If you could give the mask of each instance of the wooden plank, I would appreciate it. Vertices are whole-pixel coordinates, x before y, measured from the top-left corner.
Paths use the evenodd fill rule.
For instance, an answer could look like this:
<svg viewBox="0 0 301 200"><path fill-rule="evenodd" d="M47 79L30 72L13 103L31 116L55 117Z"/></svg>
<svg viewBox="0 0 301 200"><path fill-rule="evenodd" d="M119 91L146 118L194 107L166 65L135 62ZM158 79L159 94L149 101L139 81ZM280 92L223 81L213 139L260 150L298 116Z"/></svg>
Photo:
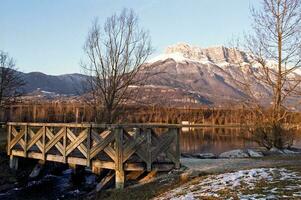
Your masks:
<svg viewBox="0 0 301 200"><path fill-rule="evenodd" d="M108 147L105 147L103 151L115 162L116 160L116 155L115 150L110 146L106 146Z"/></svg>
<svg viewBox="0 0 301 200"><path fill-rule="evenodd" d="M160 144L161 141L163 141L167 140L168 137L172 138L170 139L174 138L174 142L179 136L179 129L176 130L178 131L173 131L173 129L169 129L164 135L165 135L165 137L161 136L160 139L153 131L152 136L153 136L152 138L153 142L157 145ZM168 148L165 149L158 153L157 155L164 152L169 159L174 163L175 163L175 167L177 165L181 165L179 164L180 160L179 161L180 157L178 159L176 155L177 152L173 152L172 148L172 141L169 145L168 143ZM179 151L179 146L177 146L178 150ZM155 159L154 157L151 159ZM180 152L178 152L179 154L180 154ZM175 144L178 145L180 144Z"/></svg>
<svg viewBox="0 0 301 200"><path fill-rule="evenodd" d="M114 170L115 168L115 163L110 161L103 161L97 160L93 160L92 162L92 166L95 167L99 168L110 169Z"/></svg>
<svg viewBox="0 0 301 200"><path fill-rule="evenodd" d="M43 130L42 143L42 151L41 149L42 153L43 158L42 156L42 158L45 162L46 158L46 148L45 150L46 142L46 126L43 126ZM36 143L38 144L36 145L38 145L40 141Z"/></svg>
<svg viewBox="0 0 301 200"><path fill-rule="evenodd" d="M87 160L84 158L72 157L68 156L70 157L67 157L67 163L71 163L72 164L86 166Z"/></svg>
<svg viewBox="0 0 301 200"><path fill-rule="evenodd" d="M101 191L104 187L112 181L115 175L114 173L109 173L108 175L103 178L100 182L100 183L97 184L96 189L97 192Z"/></svg>
<svg viewBox="0 0 301 200"><path fill-rule="evenodd" d="M181 155L180 148L180 130L179 128L175 128L174 133L175 131L174 135L175 133L175 149L176 147L175 154L175 159L176 157L175 164L175 168L178 169L180 168L180 159Z"/></svg>
<svg viewBox="0 0 301 200"><path fill-rule="evenodd" d="M153 170L146 175L148 176L146 176L142 179L138 181L140 184L144 184L153 181L156 176L158 172L157 170Z"/></svg>
<svg viewBox="0 0 301 200"><path fill-rule="evenodd" d="M129 172L126 176L126 180L135 180L139 178L139 176L140 176L146 171L141 170L143 171L133 171Z"/></svg>
<svg viewBox="0 0 301 200"><path fill-rule="evenodd" d="M100 135L97 133L92 129L91 132L91 138L93 142L92 141L92 145L94 142L95 144L100 143L112 132L109 130L107 130L101 133ZM115 162L116 160L116 156L115 152L113 148L109 146L107 146L102 150ZM94 144L93 148L95 146Z"/></svg>
<svg viewBox="0 0 301 200"><path fill-rule="evenodd" d="M114 141L114 135L111 131L110 134L105 137L107 138L105 138L100 142L96 144L96 145L91 148L91 153L90 157L91 159L93 158L101 151L110 143L113 141Z"/></svg>
<svg viewBox="0 0 301 200"><path fill-rule="evenodd" d="M11 153L11 141L12 129L12 125L8 125L7 141L7 154L10 155Z"/></svg>
<svg viewBox="0 0 301 200"><path fill-rule="evenodd" d="M153 170L164 172L167 172L173 169L174 167L174 163L166 163L160 162L162 163L153 163Z"/></svg>
<svg viewBox="0 0 301 200"><path fill-rule="evenodd" d="M47 128L49 127L46 127L46 135L50 141L54 138L54 136L52 132ZM62 155L63 153L63 145L59 142L58 141L55 145L55 147L59 150ZM47 144L45 144L45 153L47 153L47 148L46 150Z"/></svg>
<svg viewBox="0 0 301 200"><path fill-rule="evenodd" d="M13 132L17 133L10 143L11 146L10 147L11 150L18 142L22 147L24 150L25 142L23 140L22 139L23 135L24 137L25 132L26 131L22 130L19 132L18 132L15 130L12 131L13 135L15 133ZM22 140L22 142L20 142L21 140Z"/></svg>
<svg viewBox="0 0 301 200"><path fill-rule="evenodd" d="M34 145L35 145L38 140L43 136L43 127L41 128L35 133L32 131L33 130L29 128L28 130L28 134L31 138L29 142L28 141L27 149L29 149ZM40 150L41 150L38 145L37 145ZM31 131L32 133L32 134L30 133Z"/></svg>
<svg viewBox="0 0 301 200"><path fill-rule="evenodd" d="M125 163L124 166L124 171L145 171L146 167L145 169L145 163L139 162L137 163Z"/></svg>
<svg viewBox="0 0 301 200"><path fill-rule="evenodd" d="M24 152L19 150L13 150L15 149L11 150L11 155L15 156L24 157Z"/></svg>
<svg viewBox="0 0 301 200"><path fill-rule="evenodd" d="M51 148L57 144L60 144L59 148L56 147L60 152L63 156L64 152L64 151L63 147L59 141L64 135L64 128L62 128L54 135L47 127L47 132L49 135L52 134L52 136L46 145L46 147L45 151L48 152Z"/></svg>
<svg viewBox="0 0 301 200"><path fill-rule="evenodd" d="M142 144L141 148L136 149L136 152L135 152L139 157L141 159L145 162L146 162L148 161L147 152L144 150L147 149L147 146L143 144ZM126 133L128 132L124 132L124 135L128 137L132 137Z"/></svg>
<svg viewBox="0 0 301 200"><path fill-rule="evenodd" d="M168 135L168 137L165 137L163 140L159 141L155 149L153 149L152 154L152 160L155 160L160 153L164 152L168 149L170 145L173 141L173 139L174 139L172 135Z"/></svg>
<svg viewBox="0 0 301 200"><path fill-rule="evenodd" d="M152 146L152 129L146 129L147 141L146 147L147 159L146 163L147 165L147 171L151 171L152 169L152 148L151 150Z"/></svg>
<svg viewBox="0 0 301 200"><path fill-rule="evenodd" d="M179 128L188 126L188 125L173 124L157 123L139 123L119 124L105 124L85 123L33 123L15 122L8 122L7 125L20 126L24 126L26 125L34 127L35 126L60 127L64 127L64 126L72 128L88 128L92 126L92 128L102 128L106 129L111 128L111 129L120 128L139 128L143 129L150 128ZM198 125L196 127L203 126L202 124ZM195 125L189 125L189 126L194 127L195 127Z"/></svg>
<svg viewBox="0 0 301 200"><path fill-rule="evenodd" d="M123 156L123 162L124 162L130 158L130 156L131 156L136 152L139 147L140 149L140 146L146 139L145 135L141 135L136 138L130 137L127 142L125 146L124 145Z"/></svg>
<svg viewBox="0 0 301 200"><path fill-rule="evenodd" d="M68 138L72 141L68 146L67 145L66 152L67 157L74 149L78 148L82 154L86 157L87 157L87 148L83 145L83 141L87 138L87 129L83 130L79 135L77 138L74 134L73 134L71 130L68 129L67 131L68 135L67 133ZM77 147L81 145L81 148L79 148Z"/></svg>
<svg viewBox="0 0 301 200"><path fill-rule="evenodd" d="M63 155L64 163L68 162L67 161L67 154L68 156L67 152L66 147L67 149L67 128L65 125L64 129L63 144Z"/></svg>
<svg viewBox="0 0 301 200"><path fill-rule="evenodd" d="M28 139L28 125L27 125L23 128L25 128L24 133L24 142L25 144L23 148L24 148L24 157L28 156L27 155L27 151Z"/></svg>
<svg viewBox="0 0 301 200"><path fill-rule="evenodd" d="M12 132L11 132L13 137L15 138L19 133L16 129L16 128L12 126ZM25 143L23 139L20 139L20 140L17 144L19 143L23 149L24 145L25 147ZM20 131L22 131L21 129ZM12 143L12 140L11 141Z"/></svg>
<svg viewBox="0 0 301 200"><path fill-rule="evenodd" d="M36 143L32 144L35 145L39 148L39 149L42 153L43 148L43 144L38 140L37 139ZM30 129L28 133L30 137L35 137L35 133Z"/></svg>
<svg viewBox="0 0 301 200"><path fill-rule="evenodd" d="M76 147L80 150L79 151L85 156L83 157L87 157L87 149L84 144L80 143L82 144L78 144L80 145ZM67 132L67 137L72 141L76 140L76 137L70 129L68 127Z"/></svg>
<svg viewBox="0 0 301 200"><path fill-rule="evenodd" d="M115 130L114 128L115 143L116 155L117 159L115 162L115 185L116 189L121 189L124 187L124 183L125 179L124 178L123 159L123 128L116 128Z"/></svg>
<svg viewBox="0 0 301 200"><path fill-rule="evenodd" d="M87 149L87 157L86 155L87 159L87 167L90 167L91 165L90 153L91 147L91 132L92 128L91 127L88 129L87 136L87 145L86 143Z"/></svg>

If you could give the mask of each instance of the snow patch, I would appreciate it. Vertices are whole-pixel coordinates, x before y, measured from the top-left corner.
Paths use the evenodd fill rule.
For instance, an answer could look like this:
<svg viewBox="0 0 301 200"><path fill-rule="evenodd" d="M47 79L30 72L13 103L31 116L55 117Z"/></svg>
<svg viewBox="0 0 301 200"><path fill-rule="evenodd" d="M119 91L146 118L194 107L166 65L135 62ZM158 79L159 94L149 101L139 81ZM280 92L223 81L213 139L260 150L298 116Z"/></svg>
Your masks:
<svg viewBox="0 0 301 200"><path fill-rule="evenodd" d="M238 195L239 199L268 199L272 196L279 198L281 194L281 190L294 190L296 189L300 191L300 180L301 176L297 173L287 169L283 168L278 169L276 168L256 168L258 169L243 170L231 173L226 173L218 175L211 175L204 179L200 179L195 182L185 184L177 188L167 192L160 196L155 198L155 200L171 199L174 200L187 200L198 199L206 197L211 197L222 198L221 193L222 191L227 190L234 191ZM269 183L273 183L281 181L292 181L297 185L288 185L284 188L278 188L276 187L271 189L267 188L261 188L267 190L265 194L256 194L258 193L250 194L250 193L244 195L241 189L245 188L249 190L255 189L256 184L261 181L265 181ZM296 192L292 195L297 196L301 194Z"/></svg>

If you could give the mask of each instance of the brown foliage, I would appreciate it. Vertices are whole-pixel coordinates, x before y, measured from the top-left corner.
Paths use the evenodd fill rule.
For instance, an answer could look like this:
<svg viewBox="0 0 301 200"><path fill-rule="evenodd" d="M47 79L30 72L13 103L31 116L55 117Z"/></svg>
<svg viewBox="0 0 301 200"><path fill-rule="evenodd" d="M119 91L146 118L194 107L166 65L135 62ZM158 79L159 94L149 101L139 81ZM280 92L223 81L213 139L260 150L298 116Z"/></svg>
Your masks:
<svg viewBox="0 0 301 200"><path fill-rule="evenodd" d="M252 136L253 140L259 144L259 145L264 147L268 149L275 147L279 149L290 148L293 144L294 139L295 135L295 130L292 128L288 127L284 127L282 123L279 123L272 122L268 123L256 124L254 128L251 129Z"/></svg>

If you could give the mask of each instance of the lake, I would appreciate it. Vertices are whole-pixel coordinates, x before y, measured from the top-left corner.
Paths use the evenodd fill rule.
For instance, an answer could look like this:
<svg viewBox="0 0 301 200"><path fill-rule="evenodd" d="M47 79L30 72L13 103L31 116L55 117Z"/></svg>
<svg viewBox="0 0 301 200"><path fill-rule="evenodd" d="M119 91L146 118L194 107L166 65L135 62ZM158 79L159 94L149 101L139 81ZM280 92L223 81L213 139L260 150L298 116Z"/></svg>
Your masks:
<svg viewBox="0 0 301 200"><path fill-rule="evenodd" d="M181 130L180 139L180 144L181 152L189 154L200 153L212 153L219 154L226 151L236 149L242 149L246 148L259 147L255 142L251 141L251 134L243 128L236 127L222 128L218 127L218 128L214 127L196 128L186 128L186 127ZM294 143L294 147L301 147L301 134L296 134L298 135Z"/></svg>

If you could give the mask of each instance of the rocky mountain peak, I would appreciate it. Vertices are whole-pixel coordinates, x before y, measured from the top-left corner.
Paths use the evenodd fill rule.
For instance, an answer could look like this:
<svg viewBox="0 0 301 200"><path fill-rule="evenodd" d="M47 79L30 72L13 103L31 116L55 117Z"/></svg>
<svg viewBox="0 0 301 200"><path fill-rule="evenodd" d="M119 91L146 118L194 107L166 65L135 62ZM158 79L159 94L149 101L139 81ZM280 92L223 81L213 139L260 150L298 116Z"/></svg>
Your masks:
<svg viewBox="0 0 301 200"><path fill-rule="evenodd" d="M167 54L180 54L185 58L187 59L199 61L200 60L206 59L206 57L203 53L201 48L190 45L186 43L180 43L167 47L164 53Z"/></svg>
<svg viewBox="0 0 301 200"><path fill-rule="evenodd" d="M217 46L219 47L211 47L203 49L202 50L202 51L207 58L211 61L219 63L222 62L227 62L232 64L245 62L249 62L249 56L245 53L234 48L230 48L222 46Z"/></svg>
<svg viewBox="0 0 301 200"><path fill-rule="evenodd" d="M166 48L163 55L159 56L156 60L165 60L163 59L171 58L177 61L190 60L199 62L206 61L210 61L216 63L228 63L232 64L244 62L249 62L249 56L245 53L237 49L220 46L205 48L190 45L186 43L177 43L179 44L172 45Z"/></svg>

